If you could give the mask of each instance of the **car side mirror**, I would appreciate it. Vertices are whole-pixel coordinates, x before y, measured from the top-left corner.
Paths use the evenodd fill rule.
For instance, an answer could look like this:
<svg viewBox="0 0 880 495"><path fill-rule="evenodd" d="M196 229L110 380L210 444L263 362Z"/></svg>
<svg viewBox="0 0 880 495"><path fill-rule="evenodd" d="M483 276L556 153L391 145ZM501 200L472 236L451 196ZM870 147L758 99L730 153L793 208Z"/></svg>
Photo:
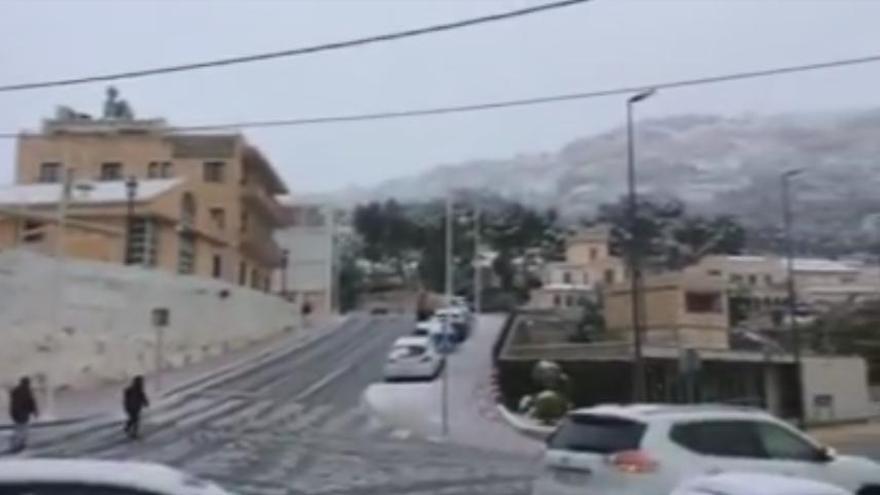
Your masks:
<svg viewBox="0 0 880 495"><path fill-rule="evenodd" d="M830 462L837 458L837 454L836 450L832 447L828 446L820 446L817 452L817 461L822 462Z"/></svg>

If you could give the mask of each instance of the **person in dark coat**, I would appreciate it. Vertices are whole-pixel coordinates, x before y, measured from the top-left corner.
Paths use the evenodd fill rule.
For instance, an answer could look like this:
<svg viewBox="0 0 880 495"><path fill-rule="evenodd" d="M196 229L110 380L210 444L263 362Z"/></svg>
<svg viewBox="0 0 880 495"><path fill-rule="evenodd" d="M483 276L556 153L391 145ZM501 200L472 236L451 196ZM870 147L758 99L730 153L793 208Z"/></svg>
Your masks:
<svg viewBox="0 0 880 495"><path fill-rule="evenodd" d="M30 418L39 416L36 402L30 385L30 381L28 377L22 377L16 387L11 390L9 403L10 405L10 416L14 424L14 430L11 439L11 443L10 450L15 453L26 448Z"/></svg>
<svg viewBox="0 0 880 495"><path fill-rule="evenodd" d="M139 434L140 420L141 411L145 407L149 407L149 402L144 389L143 378L140 374L133 378L131 383L125 390L123 396L123 405L127 416L127 420L124 429L125 433L131 438L138 438Z"/></svg>

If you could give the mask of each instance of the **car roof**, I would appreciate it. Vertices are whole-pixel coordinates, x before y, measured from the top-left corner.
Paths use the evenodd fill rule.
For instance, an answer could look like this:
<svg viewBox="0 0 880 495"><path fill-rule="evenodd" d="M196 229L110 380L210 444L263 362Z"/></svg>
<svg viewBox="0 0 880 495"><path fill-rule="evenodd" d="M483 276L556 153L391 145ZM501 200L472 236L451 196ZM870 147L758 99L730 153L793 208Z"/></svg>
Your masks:
<svg viewBox="0 0 880 495"><path fill-rule="evenodd" d="M218 495L226 493L216 485L163 465L143 462L98 460L64 459L8 459L0 460L0 483L73 483L111 485L167 494L211 494Z"/></svg>
<svg viewBox="0 0 880 495"><path fill-rule="evenodd" d="M662 421L681 421L699 419L774 419L771 415L760 409L742 406L719 404L680 405L676 404L628 404L624 405L606 404L587 408L583 408L572 411L571 415L588 414L614 416L643 422Z"/></svg>
<svg viewBox="0 0 880 495"><path fill-rule="evenodd" d="M428 337L424 336L406 336L398 338L394 342L393 346L426 346L430 345L431 341Z"/></svg>
<svg viewBox="0 0 880 495"><path fill-rule="evenodd" d="M839 487L822 482L769 473L726 472L717 474L697 477L686 482L674 493L707 493L737 495L843 495L850 493Z"/></svg>

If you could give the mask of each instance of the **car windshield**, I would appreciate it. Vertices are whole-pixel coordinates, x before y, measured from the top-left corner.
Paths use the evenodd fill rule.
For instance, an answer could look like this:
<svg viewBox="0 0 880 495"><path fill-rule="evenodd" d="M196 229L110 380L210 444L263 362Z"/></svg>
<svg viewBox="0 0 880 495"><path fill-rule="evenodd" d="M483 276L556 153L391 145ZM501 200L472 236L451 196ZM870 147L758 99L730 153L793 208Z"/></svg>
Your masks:
<svg viewBox="0 0 880 495"><path fill-rule="evenodd" d="M556 449L605 454L638 449L646 428L643 423L614 417L604 416L573 414L563 420L558 428L551 437L548 444L551 449Z"/></svg>
<svg viewBox="0 0 880 495"><path fill-rule="evenodd" d="M687 473L743 468L835 480L852 494L880 495L880 477L851 456L880 461L880 0L44 0L0 0L0 495L7 480L21 493L128 491L135 495L193 495L176 481L187 475L241 495L668 495ZM741 428L753 416L783 428Z"/></svg>

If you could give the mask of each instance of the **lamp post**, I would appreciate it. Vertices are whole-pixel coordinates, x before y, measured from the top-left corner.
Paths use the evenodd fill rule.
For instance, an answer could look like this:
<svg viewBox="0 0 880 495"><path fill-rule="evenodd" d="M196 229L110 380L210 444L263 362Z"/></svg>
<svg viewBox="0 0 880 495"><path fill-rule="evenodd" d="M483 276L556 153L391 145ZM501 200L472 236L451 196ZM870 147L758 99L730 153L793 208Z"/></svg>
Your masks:
<svg viewBox="0 0 880 495"><path fill-rule="evenodd" d="M472 324L472 331L478 330L481 310L482 272L481 255L481 218L482 212L478 198L474 208L474 259L473 268L474 272L473 291L474 316Z"/></svg>
<svg viewBox="0 0 880 495"><path fill-rule="evenodd" d="M124 262L126 265L134 263L134 258L132 250L132 236L134 216L134 202L137 194L138 184L137 178L133 176L129 176L125 182L126 195L127 201L126 224L126 233L124 247Z"/></svg>
<svg viewBox="0 0 880 495"><path fill-rule="evenodd" d="M632 386L634 403L646 400L645 369L642 348L642 276L637 217L637 198L635 168L635 148L633 126L633 108L635 104L648 98L655 93L655 89L649 89L631 96L626 103L627 133L627 182L628 188L627 205L627 221L630 233L628 255L627 259L629 266L632 299L631 304L631 314L633 333L633 357L634 361Z"/></svg>
<svg viewBox="0 0 880 495"><path fill-rule="evenodd" d="M791 179L802 173L803 169L792 169L781 173L781 198L786 251L786 282L789 328L791 336L795 366L795 386L798 398L797 423L800 428L804 428L804 412L802 374L802 360L800 342L800 330L795 318L796 306L796 294L793 275L793 261L794 255L792 235L792 218L790 188Z"/></svg>
<svg viewBox="0 0 880 495"><path fill-rule="evenodd" d="M287 279L288 275L289 255L289 249L282 249L281 256L281 261L280 286L281 294L282 298L287 299L288 297L288 290Z"/></svg>
<svg viewBox="0 0 880 495"><path fill-rule="evenodd" d="M453 287L453 219L454 210L452 198L449 194L446 199L445 210L445 295L444 305L448 305L452 299ZM442 433L444 437L449 435L449 385L448 381L449 367L449 348L451 344L450 319L448 315L443 321L443 329L444 363L442 375L441 419L442 427Z"/></svg>

